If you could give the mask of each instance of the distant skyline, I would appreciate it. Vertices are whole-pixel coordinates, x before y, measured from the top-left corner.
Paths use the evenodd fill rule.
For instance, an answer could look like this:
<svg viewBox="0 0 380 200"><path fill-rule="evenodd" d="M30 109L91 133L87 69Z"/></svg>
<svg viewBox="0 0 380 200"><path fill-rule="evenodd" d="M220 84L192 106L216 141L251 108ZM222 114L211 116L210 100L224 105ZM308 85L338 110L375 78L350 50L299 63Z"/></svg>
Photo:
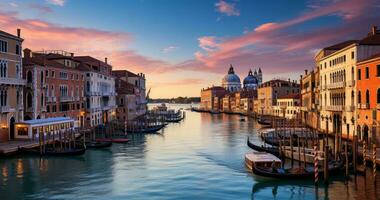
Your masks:
<svg viewBox="0 0 380 200"><path fill-rule="evenodd" d="M250 69L262 68L264 81L274 78L289 78L299 80L299 76L306 69L310 70L314 68L313 58L318 49L349 39L360 39L370 31L370 27L376 25L380 26L380 3L376 0L335 0L281 1L223 0L137 0L133 1L115 0L111 1L97 0L0 0L0 29L15 34L18 27L22 29L22 36L25 40L23 48L29 48L35 51L51 49L65 50L80 55L89 55L103 60L106 56L115 69L125 69L138 73L146 73L147 89L152 88L151 98L167 98L181 96L199 96L200 89L213 85L218 85L231 63L235 68L235 72L243 79Z"/></svg>

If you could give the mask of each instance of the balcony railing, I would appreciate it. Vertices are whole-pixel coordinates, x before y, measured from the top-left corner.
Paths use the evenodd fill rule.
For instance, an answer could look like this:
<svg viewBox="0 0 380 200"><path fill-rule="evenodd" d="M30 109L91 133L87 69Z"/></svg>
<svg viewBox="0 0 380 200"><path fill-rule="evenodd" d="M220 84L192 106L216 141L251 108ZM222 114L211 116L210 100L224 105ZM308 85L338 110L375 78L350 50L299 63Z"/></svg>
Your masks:
<svg viewBox="0 0 380 200"><path fill-rule="evenodd" d="M10 106L1 106L0 108L0 112L3 113L14 112L15 110L15 108L11 108Z"/></svg>
<svg viewBox="0 0 380 200"><path fill-rule="evenodd" d="M0 84L3 85L26 85L26 80L17 78L9 78L1 77L0 80Z"/></svg>
<svg viewBox="0 0 380 200"><path fill-rule="evenodd" d="M61 97L60 98L61 103L62 102L66 102L73 101L73 97L65 96Z"/></svg>
<svg viewBox="0 0 380 200"><path fill-rule="evenodd" d="M355 106L345 106L345 111L352 112L355 110Z"/></svg>
<svg viewBox="0 0 380 200"><path fill-rule="evenodd" d="M369 104L368 103L364 103L361 105L361 109L368 109L369 108Z"/></svg>
<svg viewBox="0 0 380 200"><path fill-rule="evenodd" d="M336 82L338 83L333 83L328 85L328 89L334 89L341 88L345 87L345 82Z"/></svg>
<svg viewBox="0 0 380 200"><path fill-rule="evenodd" d="M332 106L326 106L326 110L335 111L342 111L343 110L343 106L341 105L336 105Z"/></svg>

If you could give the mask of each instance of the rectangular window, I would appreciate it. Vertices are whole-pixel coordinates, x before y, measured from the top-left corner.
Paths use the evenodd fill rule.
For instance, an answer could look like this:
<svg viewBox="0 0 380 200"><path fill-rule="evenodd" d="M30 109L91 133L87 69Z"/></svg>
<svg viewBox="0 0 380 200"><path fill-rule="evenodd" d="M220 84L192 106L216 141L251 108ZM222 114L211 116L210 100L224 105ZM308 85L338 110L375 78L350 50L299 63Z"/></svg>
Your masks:
<svg viewBox="0 0 380 200"><path fill-rule="evenodd" d="M21 54L20 47L17 43L16 46L16 53L15 51L16 55L20 55Z"/></svg>
<svg viewBox="0 0 380 200"><path fill-rule="evenodd" d="M8 45L7 47L8 43L6 41L0 40L0 52L8 52Z"/></svg>
<svg viewBox="0 0 380 200"><path fill-rule="evenodd" d="M358 75L357 80L361 80L361 69L358 69L357 77Z"/></svg>
<svg viewBox="0 0 380 200"><path fill-rule="evenodd" d="M54 78L55 78L55 71L51 71L51 77Z"/></svg>
<svg viewBox="0 0 380 200"><path fill-rule="evenodd" d="M352 50L351 54L351 58L354 59L355 58L355 54Z"/></svg>
<svg viewBox="0 0 380 200"><path fill-rule="evenodd" d="M64 80L68 79L68 74L65 72L61 72L60 71L59 76L61 79L66 79Z"/></svg>
<svg viewBox="0 0 380 200"><path fill-rule="evenodd" d="M380 77L380 65L377 65L377 77Z"/></svg>
<svg viewBox="0 0 380 200"><path fill-rule="evenodd" d="M369 68L367 66L365 69L365 75L366 79L369 79Z"/></svg>

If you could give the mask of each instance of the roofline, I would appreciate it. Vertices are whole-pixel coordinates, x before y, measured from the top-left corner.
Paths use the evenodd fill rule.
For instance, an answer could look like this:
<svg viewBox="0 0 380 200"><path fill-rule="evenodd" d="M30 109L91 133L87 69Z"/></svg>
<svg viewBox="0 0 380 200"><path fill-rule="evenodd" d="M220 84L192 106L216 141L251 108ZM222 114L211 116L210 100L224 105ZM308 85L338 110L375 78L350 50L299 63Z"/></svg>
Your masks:
<svg viewBox="0 0 380 200"><path fill-rule="evenodd" d="M374 58L368 59L363 60L359 62L357 62L357 65L360 65L368 63L379 60L380 62L380 55Z"/></svg>
<svg viewBox="0 0 380 200"><path fill-rule="evenodd" d="M346 50L350 48L355 46L359 46L357 42L354 42L354 43L347 46L339 50L335 51L332 53L326 56L322 57L319 61L321 61L328 58L333 56ZM322 48L321 52L323 50ZM364 44L363 46L365 46Z"/></svg>
<svg viewBox="0 0 380 200"><path fill-rule="evenodd" d="M0 35L2 35L2 36L7 38L10 39L16 40L22 42L25 40L22 38L20 38L12 34L8 33L4 31L0 31Z"/></svg>

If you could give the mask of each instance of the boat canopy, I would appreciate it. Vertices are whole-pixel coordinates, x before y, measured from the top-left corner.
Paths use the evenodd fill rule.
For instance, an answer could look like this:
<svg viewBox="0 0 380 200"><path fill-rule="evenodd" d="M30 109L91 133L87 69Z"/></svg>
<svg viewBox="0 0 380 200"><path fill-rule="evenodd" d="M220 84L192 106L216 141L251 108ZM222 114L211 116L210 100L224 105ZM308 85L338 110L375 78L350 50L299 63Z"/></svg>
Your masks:
<svg viewBox="0 0 380 200"><path fill-rule="evenodd" d="M251 152L246 154L246 158L252 161L253 162L265 162L265 163L269 162L273 162L273 161L277 162L281 162L281 160L275 156L269 153L263 152Z"/></svg>

